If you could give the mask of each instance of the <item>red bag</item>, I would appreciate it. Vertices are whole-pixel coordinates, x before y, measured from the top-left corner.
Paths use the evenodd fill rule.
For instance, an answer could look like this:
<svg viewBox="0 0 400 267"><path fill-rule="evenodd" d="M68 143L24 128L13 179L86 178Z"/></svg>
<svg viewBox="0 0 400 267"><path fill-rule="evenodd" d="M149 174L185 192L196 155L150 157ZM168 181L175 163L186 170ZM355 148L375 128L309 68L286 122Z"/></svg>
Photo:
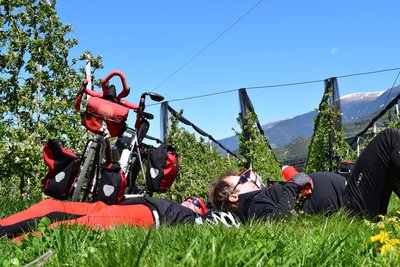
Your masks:
<svg viewBox="0 0 400 267"><path fill-rule="evenodd" d="M117 137L121 136L126 129L126 121L129 113L129 109L123 106L113 102L100 98L94 97L90 97L86 105L86 112L84 112L83 118L84 126L90 131L94 133L103 135L104 133L102 129L101 130L103 120L104 121L111 136L112 137Z"/></svg>
<svg viewBox="0 0 400 267"><path fill-rule="evenodd" d="M179 158L175 150L171 145L162 144L157 148L155 148L150 151L147 161L146 184L151 192L155 192L162 193L166 192L172 185L176 178L178 174L179 166Z"/></svg>
<svg viewBox="0 0 400 267"><path fill-rule="evenodd" d="M71 151L61 146L61 140L50 140L44 145L43 152L43 157L46 164L50 169L46 177L42 180L42 184L43 192L47 195L59 199L63 200L67 199L70 195L72 190L72 186L76 176L79 169L79 160L77 155Z"/></svg>

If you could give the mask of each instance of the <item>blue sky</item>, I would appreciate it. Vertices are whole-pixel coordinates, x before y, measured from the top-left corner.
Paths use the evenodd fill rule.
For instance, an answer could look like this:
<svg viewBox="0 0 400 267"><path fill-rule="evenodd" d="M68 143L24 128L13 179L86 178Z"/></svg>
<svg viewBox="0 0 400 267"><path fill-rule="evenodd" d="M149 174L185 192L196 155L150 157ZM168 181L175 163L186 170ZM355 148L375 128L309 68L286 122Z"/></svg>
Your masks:
<svg viewBox="0 0 400 267"><path fill-rule="evenodd" d="M57 2L56 8L63 23L70 23L74 29L72 36L78 39L79 43L72 51L73 55L81 54L87 50L104 58L104 69L96 73L98 78L103 77L113 69L124 71L132 91L127 99L135 103L143 91L154 91L164 96L175 110L183 109L185 117L217 139L234 135L232 128L239 129L236 119L239 111L238 91L182 101L172 101L177 99L203 95L243 88L321 80L331 77L400 67L399 56L400 30L398 16L400 5L398 0L309 1L265 0L231 1L225 0L179 0L113 1L99 0L93 1L70 0ZM285 117L289 118L314 110L321 100L324 88L323 82L303 85L247 90L262 125ZM392 87L399 71L390 71L376 74L337 79L341 96L358 92L381 91ZM159 137L159 105L148 106L147 111L154 113L156 118L152 123L150 135ZM130 114L130 126L132 126L134 114Z"/></svg>

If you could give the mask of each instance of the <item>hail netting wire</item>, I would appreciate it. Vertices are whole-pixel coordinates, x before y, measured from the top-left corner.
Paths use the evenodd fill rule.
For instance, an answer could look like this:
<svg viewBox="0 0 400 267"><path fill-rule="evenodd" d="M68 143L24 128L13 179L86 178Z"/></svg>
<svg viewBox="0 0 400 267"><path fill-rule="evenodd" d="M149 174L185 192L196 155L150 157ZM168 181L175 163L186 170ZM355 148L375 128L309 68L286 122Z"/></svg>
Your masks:
<svg viewBox="0 0 400 267"><path fill-rule="evenodd" d="M170 112L175 116L176 116L178 120L186 125L190 126L198 133L203 136L208 138L218 145L220 147L229 154L235 157L237 157L237 155L231 151L219 142L212 136L204 131L202 129L195 125L187 119L180 115L170 106L167 103L166 106L169 112Z"/></svg>

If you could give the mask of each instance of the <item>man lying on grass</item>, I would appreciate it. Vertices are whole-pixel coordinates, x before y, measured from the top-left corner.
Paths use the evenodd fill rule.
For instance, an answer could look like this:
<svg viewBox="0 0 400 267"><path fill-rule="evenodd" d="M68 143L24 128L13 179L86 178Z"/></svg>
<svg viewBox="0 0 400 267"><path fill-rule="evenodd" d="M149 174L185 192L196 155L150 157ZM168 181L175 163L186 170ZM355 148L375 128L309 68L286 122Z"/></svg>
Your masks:
<svg viewBox="0 0 400 267"><path fill-rule="evenodd" d="M151 226L159 226L160 223L172 224L185 223L194 223L198 217L204 215L207 211L206 205L200 198L194 197L187 197L181 204L164 199L148 197L137 197L125 200L119 205L107 205L100 201L95 203L73 202L66 202L50 199L44 200L36 204L25 210L0 220L0 237L5 235L18 241L20 235L34 229L38 222L44 217L48 217L52 223L48 228L52 228L62 224L67 225L73 225L88 226L94 229L107 229L120 225L150 227Z"/></svg>
<svg viewBox="0 0 400 267"><path fill-rule="evenodd" d="M238 213L242 223L251 217L263 220L274 219L291 216L294 212L303 212L309 214L314 214L318 213L331 214L343 208L353 215L362 215L372 220L377 219L378 215L386 215L391 192L395 192L400 198L400 131L396 129L386 129L377 135L367 146L358 158L348 180L336 173L311 173L307 175L303 173L296 174L288 182L277 182L270 186L263 188L256 183L251 177L235 175L231 172L225 173L210 185L210 200L219 209ZM312 193L304 199L299 198L300 192L307 187L312 187Z"/></svg>

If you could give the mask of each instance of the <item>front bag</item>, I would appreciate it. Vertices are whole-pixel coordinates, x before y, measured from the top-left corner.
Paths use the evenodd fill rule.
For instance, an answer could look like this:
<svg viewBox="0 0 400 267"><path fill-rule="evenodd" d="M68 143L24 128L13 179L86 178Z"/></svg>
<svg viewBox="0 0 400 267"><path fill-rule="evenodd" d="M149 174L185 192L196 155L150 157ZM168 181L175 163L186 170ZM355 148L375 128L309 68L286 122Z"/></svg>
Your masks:
<svg viewBox="0 0 400 267"><path fill-rule="evenodd" d="M94 97L90 97L86 105L86 110L83 114L83 123L86 128L90 131L96 134L105 134L102 128L102 124L104 121L111 137L117 137L121 136L126 129L126 121L129 113L129 109L123 106L101 98Z"/></svg>

